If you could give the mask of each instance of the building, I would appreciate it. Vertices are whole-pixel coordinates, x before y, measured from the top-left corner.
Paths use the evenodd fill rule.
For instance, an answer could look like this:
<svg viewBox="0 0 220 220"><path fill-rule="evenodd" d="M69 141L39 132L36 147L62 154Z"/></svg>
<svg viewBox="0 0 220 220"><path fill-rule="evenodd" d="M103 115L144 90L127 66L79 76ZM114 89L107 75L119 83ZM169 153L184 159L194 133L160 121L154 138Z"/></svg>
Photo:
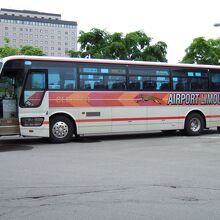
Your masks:
<svg viewBox="0 0 220 220"><path fill-rule="evenodd" d="M61 20L61 14L43 13L43 12L24 10L19 10L5 9L1 8L0 11L0 47L5 45L4 38L9 38L10 42L7 44L12 47L19 48L25 45L30 45L41 49L49 56L67 56L65 52L68 50L77 50L77 23L74 21L67 21Z"/></svg>

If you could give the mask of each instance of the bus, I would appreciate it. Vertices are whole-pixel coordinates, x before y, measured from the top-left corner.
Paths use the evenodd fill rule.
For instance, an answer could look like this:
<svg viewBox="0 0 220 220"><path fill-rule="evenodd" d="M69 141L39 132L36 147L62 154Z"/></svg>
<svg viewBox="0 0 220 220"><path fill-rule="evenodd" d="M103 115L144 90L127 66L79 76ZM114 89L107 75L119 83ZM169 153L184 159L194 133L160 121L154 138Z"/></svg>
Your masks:
<svg viewBox="0 0 220 220"><path fill-rule="evenodd" d="M30 56L12 56L4 58L0 61L0 135L13 135L47 137L54 143L60 143L69 142L73 136L145 132L151 130L171 131L182 130L187 134L192 136L199 135L205 130L215 126L220 131L220 67L211 65L174 64L139 61L128 61L97 59L63 58Z"/></svg>

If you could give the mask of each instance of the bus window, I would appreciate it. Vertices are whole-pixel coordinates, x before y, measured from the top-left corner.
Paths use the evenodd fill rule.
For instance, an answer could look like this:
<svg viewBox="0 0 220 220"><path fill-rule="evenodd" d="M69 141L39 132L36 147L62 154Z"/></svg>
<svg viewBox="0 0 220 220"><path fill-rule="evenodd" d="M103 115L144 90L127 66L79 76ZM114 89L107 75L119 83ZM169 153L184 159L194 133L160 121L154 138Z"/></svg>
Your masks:
<svg viewBox="0 0 220 220"><path fill-rule="evenodd" d="M104 77L101 75L87 74L85 75L80 75L80 89L83 90L103 90L105 87L104 81Z"/></svg>
<svg viewBox="0 0 220 220"><path fill-rule="evenodd" d="M157 67L145 66L147 67L129 67L129 74L132 75L137 75L141 76L139 75L148 76L169 76L170 74L169 70L167 69L169 68L163 67L159 67L155 66Z"/></svg>
<svg viewBox="0 0 220 220"><path fill-rule="evenodd" d="M25 83L25 85L22 97L21 104L24 107L38 107L40 104L43 98L45 92L46 86L46 71L39 71L31 70L29 73Z"/></svg>
<svg viewBox="0 0 220 220"><path fill-rule="evenodd" d="M170 79L171 78L162 76L160 77L144 77L143 82L143 90L146 91L166 91L170 90Z"/></svg>
<svg viewBox="0 0 220 220"><path fill-rule="evenodd" d="M194 91L207 91L208 89L208 78L192 78L190 81L190 87L191 89L189 90Z"/></svg>
<svg viewBox="0 0 220 220"><path fill-rule="evenodd" d="M178 91L185 91L189 90L189 85L188 80L187 78L179 77L174 77L172 78L173 86L173 90Z"/></svg>
<svg viewBox="0 0 220 220"><path fill-rule="evenodd" d="M49 68L48 71L48 89L51 90L72 90L76 89L76 68L73 68L57 67L55 68Z"/></svg>
<svg viewBox="0 0 220 220"><path fill-rule="evenodd" d="M207 91L208 89L208 70L206 69L198 69L178 68L172 68L172 76L173 90L176 91Z"/></svg>
<svg viewBox="0 0 220 220"><path fill-rule="evenodd" d="M220 91L220 72L217 72L213 70L211 70L210 79L210 89L213 91Z"/></svg>
<svg viewBox="0 0 220 220"><path fill-rule="evenodd" d="M126 77L124 76L119 76L113 75L115 76L108 76L106 79L109 91L110 90L126 90Z"/></svg>
<svg viewBox="0 0 220 220"><path fill-rule="evenodd" d="M76 83L77 81L77 76L76 78L77 72L75 63L67 62L43 61L31 61L30 69L45 69L45 67L48 71L48 89L51 90L75 90L77 85Z"/></svg>

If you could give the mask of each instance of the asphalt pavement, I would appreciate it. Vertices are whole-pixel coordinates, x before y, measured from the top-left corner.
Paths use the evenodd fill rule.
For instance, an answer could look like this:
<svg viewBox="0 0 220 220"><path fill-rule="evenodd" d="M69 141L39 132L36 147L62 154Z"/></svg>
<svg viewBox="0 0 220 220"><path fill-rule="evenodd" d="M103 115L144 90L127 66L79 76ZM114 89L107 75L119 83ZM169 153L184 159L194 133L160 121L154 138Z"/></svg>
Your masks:
<svg viewBox="0 0 220 220"><path fill-rule="evenodd" d="M220 219L220 134L215 130L211 130L198 137L188 137L178 133L174 135L166 135L158 132L143 134L85 137L74 139L68 144L52 144L45 138L0 137L0 219L33 220L45 219L62 220L70 219L83 220L122 220L145 219L154 220L190 219L195 220Z"/></svg>

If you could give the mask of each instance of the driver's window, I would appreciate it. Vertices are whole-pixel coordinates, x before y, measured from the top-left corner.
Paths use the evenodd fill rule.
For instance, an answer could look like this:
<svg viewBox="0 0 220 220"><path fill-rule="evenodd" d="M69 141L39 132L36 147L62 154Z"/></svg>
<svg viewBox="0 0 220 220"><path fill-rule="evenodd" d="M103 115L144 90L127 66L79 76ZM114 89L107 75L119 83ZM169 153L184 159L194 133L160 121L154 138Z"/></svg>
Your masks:
<svg viewBox="0 0 220 220"><path fill-rule="evenodd" d="M37 71L32 71L28 76L25 85L25 87L23 95L23 106L28 107L36 107L40 105L46 88L46 76L45 72Z"/></svg>

